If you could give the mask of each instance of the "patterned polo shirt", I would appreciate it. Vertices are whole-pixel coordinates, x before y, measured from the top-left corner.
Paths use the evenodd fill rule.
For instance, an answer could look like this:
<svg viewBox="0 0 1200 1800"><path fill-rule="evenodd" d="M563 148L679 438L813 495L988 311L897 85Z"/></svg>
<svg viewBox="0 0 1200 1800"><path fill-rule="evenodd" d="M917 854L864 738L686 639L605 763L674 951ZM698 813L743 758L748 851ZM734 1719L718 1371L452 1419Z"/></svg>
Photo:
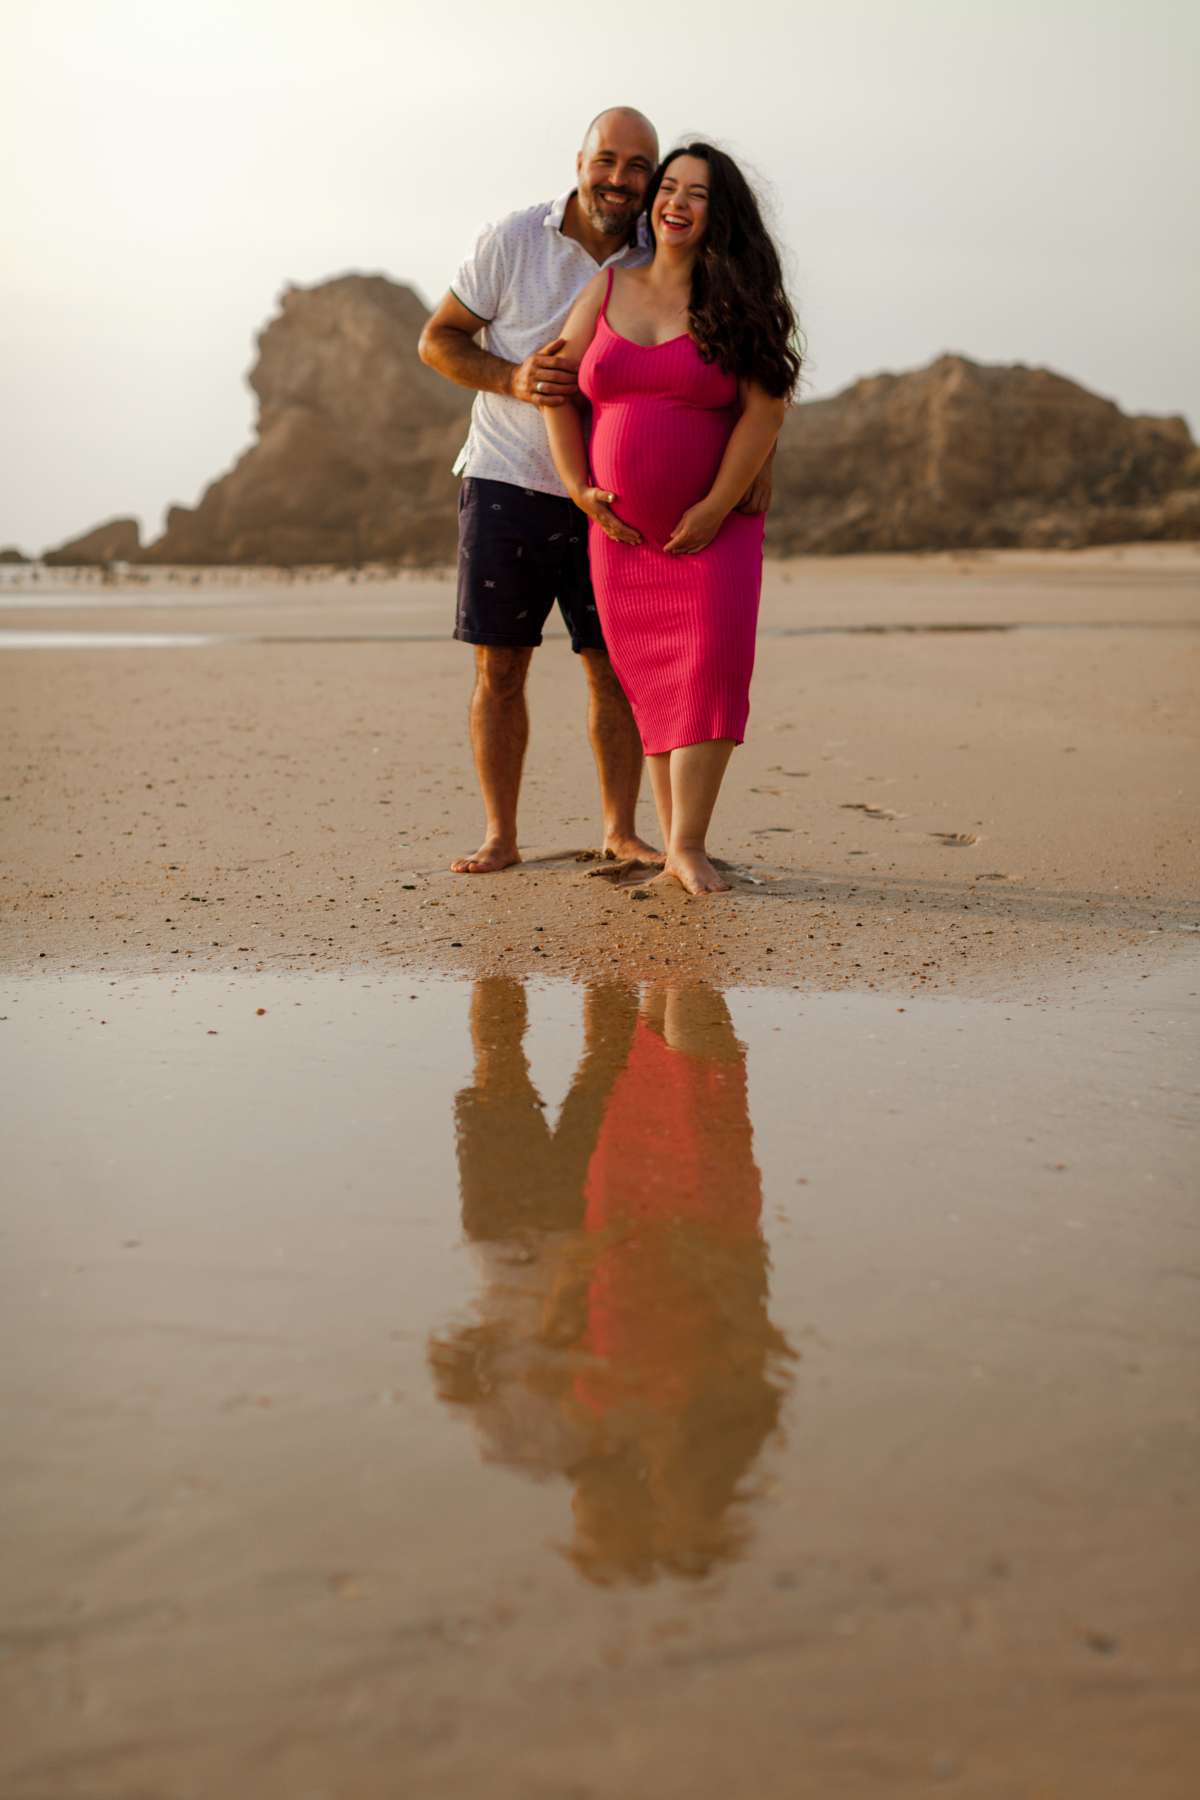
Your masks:
<svg viewBox="0 0 1200 1800"><path fill-rule="evenodd" d="M650 260L650 241L644 215L639 219L637 240L598 265L584 247L561 231L570 192L553 201L518 211L483 229L472 252L456 273L450 289L465 307L488 323L481 336L486 351L517 365L540 346L558 336L576 298L599 268L640 266ZM550 454L540 410L532 404L481 390L475 397L467 440L455 463L454 473L506 482L544 493L566 494Z"/></svg>

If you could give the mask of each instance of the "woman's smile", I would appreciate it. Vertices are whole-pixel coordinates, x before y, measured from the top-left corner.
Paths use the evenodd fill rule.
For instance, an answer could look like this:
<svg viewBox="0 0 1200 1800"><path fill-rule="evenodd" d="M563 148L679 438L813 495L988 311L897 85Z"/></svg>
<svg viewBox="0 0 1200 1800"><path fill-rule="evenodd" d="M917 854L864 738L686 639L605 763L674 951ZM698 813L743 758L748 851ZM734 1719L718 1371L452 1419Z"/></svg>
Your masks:
<svg viewBox="0 0 1200 1800"><path fill-rule="evenodd" d="M655 198L652 211L653 228L659 242L696 247L705 234L708 220L710 169L705 160L683 154L673 160Z"/></svg>

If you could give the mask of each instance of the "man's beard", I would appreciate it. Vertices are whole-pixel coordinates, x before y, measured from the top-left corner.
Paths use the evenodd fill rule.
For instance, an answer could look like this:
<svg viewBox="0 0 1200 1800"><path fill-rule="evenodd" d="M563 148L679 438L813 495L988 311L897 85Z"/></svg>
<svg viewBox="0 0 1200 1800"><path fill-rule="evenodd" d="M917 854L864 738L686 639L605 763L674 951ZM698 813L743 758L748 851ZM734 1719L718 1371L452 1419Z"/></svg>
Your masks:
<svg viewBox="0 0 1200 1800"><path fill-rule="evenodd" d="M599 193L593 193L584 205L590 223L605 236L622 237L629 235L637 216L636 203L632 196L613 194L618 198L624 199L630 208L622 215L609 212L601 206ZM614 193L613 189L600 191Z"/></svg>

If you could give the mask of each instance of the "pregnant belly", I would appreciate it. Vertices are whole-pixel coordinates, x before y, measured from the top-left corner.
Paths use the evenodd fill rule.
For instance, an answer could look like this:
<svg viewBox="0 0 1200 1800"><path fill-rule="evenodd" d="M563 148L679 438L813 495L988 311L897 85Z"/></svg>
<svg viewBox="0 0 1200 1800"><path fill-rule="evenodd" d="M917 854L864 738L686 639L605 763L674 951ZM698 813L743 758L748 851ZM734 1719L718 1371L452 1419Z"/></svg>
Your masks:
<svg viewBox="0 0 1200 1800"><path fill-rule="evenodd" d="M615 513L636 527L648 542L661 548L684 512L707 494L717 473L735 421L730 413L684 406L667 401L652 402L642 398L636 404L605 403L596 410L590 448L594 483L617 494Z"/></svg>

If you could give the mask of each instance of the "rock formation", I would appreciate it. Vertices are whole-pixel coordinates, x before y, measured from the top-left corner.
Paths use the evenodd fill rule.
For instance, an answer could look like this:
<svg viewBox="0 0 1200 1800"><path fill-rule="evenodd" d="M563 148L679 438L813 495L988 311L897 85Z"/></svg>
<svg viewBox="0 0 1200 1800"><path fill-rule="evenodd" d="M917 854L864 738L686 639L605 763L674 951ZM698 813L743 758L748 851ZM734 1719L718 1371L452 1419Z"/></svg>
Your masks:
<svg viewBox="0 0 1200 1800"><path fill-rule="evenodd" d="M1200 457L1182 417L1128 417L1113 403L1048 370L984 366L947 354L919 371L864 379L832 398L804 403L792 411L781 437L769 534L774 553L920 550L983 546L1068 547L1145 538L1200 538Z"/></svg>
<svg viewBox="0 0 1200 1800"><path fill-rule="evenodd" d="M122 517L104 523L44 554L42 559L46 564L63 566L106 565L114 562L138 560L140 551L140 529L137 519Z"/></svg>
<svg viewBox="0 0 1200 1800"><path fill-rule="evenodd" d="M0 549L0 565L22 565L27 564L32 560L28 557L15 546L6 546Z"/></svg>
<svg viewBox="0 0 1200 1800"><path fill-rule="evenodd" d="M1114 404L1045 369L985 366L947 354L920 371L863 379L838 395L792 408L781 436L767 546L772 553L898 551L995 546L1062 547L1145 538L1200 538L1200 456L1182 418L1128 417ZM450 467L464 435L472 396L422 366L416 352L426 311L415 293L380 276L346 275L309 289L289 288L258 341L259 357L248 379L259 401L257 440L193 508L171 507L164 536L139 553L134 521L117 520L51 553L45 560L62 563L124 559L180 564L445 563L454 555L456 486Z"/></svg>
<svg viewBox="0 0 1200 1800"><path fill-rule="evenodd" d="M472 395L447 383L419 362L416 345L427 311L412 290L379 276L350 275L308 289L290 288L283 294L280 313L258 338L259 358L248 379L259 401L258 438L230 472L208 487L196 508L171 507L164 535L144 552L142 560L166 563L302 564L380 561L422 565L445 561L454 544L457 485L450 468L463 438Z"/></svg>

